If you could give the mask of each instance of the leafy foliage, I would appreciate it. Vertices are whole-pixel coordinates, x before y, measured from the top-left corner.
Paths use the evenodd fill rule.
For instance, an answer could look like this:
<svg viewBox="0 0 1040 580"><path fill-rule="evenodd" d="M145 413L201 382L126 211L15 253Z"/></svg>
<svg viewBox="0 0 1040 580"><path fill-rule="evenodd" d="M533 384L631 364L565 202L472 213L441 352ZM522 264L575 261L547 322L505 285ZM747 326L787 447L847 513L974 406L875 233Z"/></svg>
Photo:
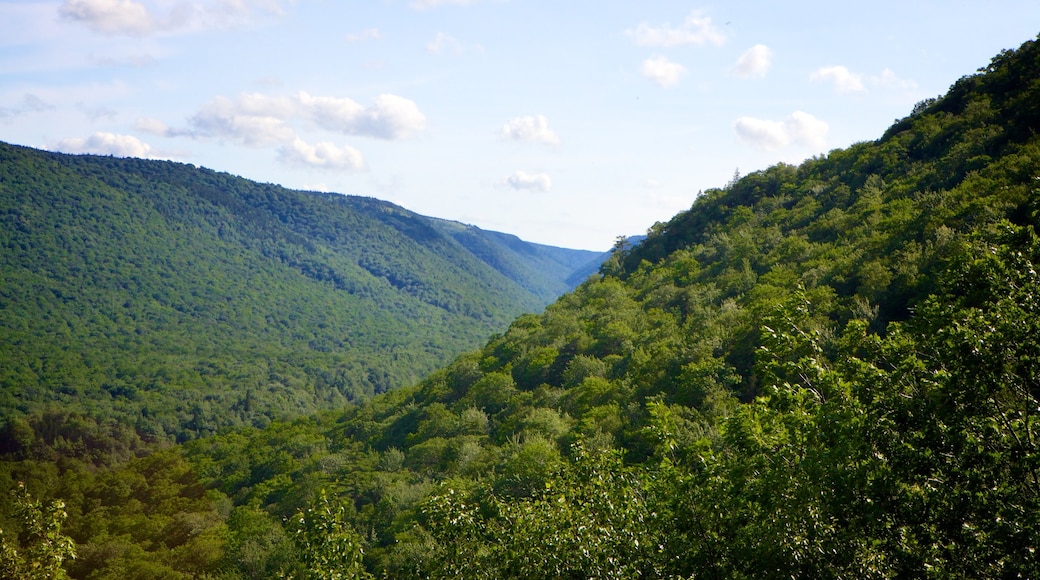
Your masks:
<svg viewBox="0 0 1040 580"><path fill-rule="evenodd" d="M658 548L652 523L653 519L639 482L621 464L619 454L613 451L589 453L580 445L575 449L574 460L541 489L518 501L506 501L492 494L471 503L451 489L430 498L423 506L423 518L444 551L436 556L433 577L456 578L628 578L658 575L651 563Z"/></svg>
<svg viewBox="0 0 1040 580"><path fill-rule="evenodd" d="M539 246L506 235L419 216L391 204L367 198L291 191L181 164L105 157L60 155L0 144L0 361L0 414L38 424L55 407L130 426L147 441L184 441L232 426L265 424L273 419L334 407L413 382L467 348L474 347L521 312L537 310L569 288L563 280L595 253Z"/></svg>
<svg viewBox="0 0 1040 580"><path fill-rule="evenodd" d="M15 515L22 526L18 544L9 542L0 529L0 578L26 580L68 578L62 565L67 560L76 558L75 546L72 539L61 533L62 524L67 516L62 501L54 501L44 505L30 496L22 483L13 491Z"/></svg>
<svg viewBox="0 0 1040 580"><path fill-rule="evenodd" d="M81 546L121 521L141 526L120 536L142 547L134 565L166 566L174 572L260 578L323 558L344 556L335 570L353 570L393 578L694 578L1040 577L1040 448L1037 437L1040 402L1040 236L1040 143L1038 122L1040 42L1029 42L954 85L947 96L921 105L874 143L861 143L795 167L781 164L701 195L690 210L654 227L639 246L620 246L598 275L537 314L520 315L502 334L414 384L335 411L202 437L166 452L114 462L87 477L73 465L11 460L8 479L34 473L49 497L64 497L70 508L70 533ZM188 569L169 546L150 545L149 518L133 517L134 510L151 511L158 523L196 512L190 542L212 537L206 569ZM144 471L169 501L153 501L134 483L141 505L103 512L80 498L129 497L107 474L129 482ZM76 444L44 435L29 421L8 426L11 453ZM118 428L85 424L76 433L120 440ZM139 454L131 441L111 446L123 458ZM330 529L331 547L304 530ZM71 573L104 577L110 569L75 568Z"/></svg>
<svg viewBox="0 0 1040 580"><path fill-rule="evenodd" d="M331 503L323 490L314 504L305 511L298 512L290 522L291 536L296 549L296 553L303 564L305 571L302 577L322 580L333 580L367 578L371 577L362 567L362 555L361 538L350 527L344 518L344 508Z"/></svg>

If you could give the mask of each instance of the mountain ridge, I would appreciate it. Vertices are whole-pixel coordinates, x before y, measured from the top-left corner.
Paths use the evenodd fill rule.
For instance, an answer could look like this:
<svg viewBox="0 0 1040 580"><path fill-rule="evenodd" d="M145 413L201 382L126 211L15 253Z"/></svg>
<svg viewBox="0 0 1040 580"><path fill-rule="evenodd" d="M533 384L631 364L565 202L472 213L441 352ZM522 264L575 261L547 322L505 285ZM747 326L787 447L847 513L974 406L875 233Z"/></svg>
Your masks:
<svg viewBox="0 0 1040 580"><path fill-rule="evenodd" d="M567 288L568 263L596 255L592 252L551 248L514 239L504 245L505 235L427 218L380 199L294 191L180 163L94 156L71 156L0 144L0 245L3 249L2 357L8 362L0 376L5 410L91 393L102 416L107 406L149 408L135 399L161 403L163 389L185 396L179 411L167 409L162 431L189 438L182 425L197 422L191 408L200 404L190 389L204 386L230 405L242 400L229 357L269 366L264 360L278 361L267 379L252 371L249 383L276 399L267 418L300 412L298 404L315 411L332 401L363 397L411 382L497 330L522 311L537 311ZM271 391L288 382L318 390L295 402ZM456 229L486 248L482 257L447 232ZM165 363L144 365L127 353L142 349ZM59 363L53 369L39 363L43 352ZM205 370L205 360L220 361L219 370Z"/></svg>
<svg viewBox="0 0 1040 580"><path fill-rule="evenodd" d="M305 424L281 425L276 432L192 444L187 454L201 470L293 433L320 441L353 458L332 474L321 474L322 451L290 473L325 488L355 515L347 519L364 534L367 571L397 577L872 577L1031 577L1040 573L1034 557L1040 503L1035 418L1040 352L1036 264L1040 264L1040 126L1028 107L996 104L1040 102L1040 42L1030 41L950 89L956 108L940 99L921 106L877 141L859 143L796 166L779 164L702 195L690 210L654 227L640 244L619 250L601 272L536 315L521 316L506 332L411 387ZM208 484L244 504L256 499L249 488L215 477ZM987 82L1008 68L1033 71L1009 84ZM284 501L268 509L285 514L307 506ZM258 465L236 473L242 480L259 474Z"/></svg>

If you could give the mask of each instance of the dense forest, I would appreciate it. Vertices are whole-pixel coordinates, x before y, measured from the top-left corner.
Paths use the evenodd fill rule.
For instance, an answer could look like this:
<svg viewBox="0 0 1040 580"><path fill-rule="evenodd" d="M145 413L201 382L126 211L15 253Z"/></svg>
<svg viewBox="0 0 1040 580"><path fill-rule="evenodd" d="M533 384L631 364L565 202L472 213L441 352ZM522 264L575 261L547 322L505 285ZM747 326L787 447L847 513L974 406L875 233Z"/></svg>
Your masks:
<svg viewBox="0 0 1040 580"><path fill-rule="evenodd" d="M518 316L507 330L415 384L358 403L292 420L226 430L176 446L140 449L135 435L81 419L79 447L49 434L69 427L69 417L8 422L2 485L16 490L3 511L26 556L12 564L60 567L75 578L199 577L586 578L1040 578L1040 237L1040 41L1030 41L956 82L945 96L922 102L881 137L793 165L780 164L702 194L689 210L653 227L636 247L620 245L596 275L540 312ZM5 534L4 555L17 545Z"/></svg>
<svg viewBox="0 0 1040 580"><path fill-rule="evenodd" d="M82 413L98 421L130 426L149 442L184 441L232 426L255 425L330 408L411 383L501 330L518 314L538 310L572 287L566 280L598 253L531 244L508 235L418 215L388 203L368 198L292 191L178 163L92 156L69 156L0 144L0 385L0 416L40 422L53 409Z"/></svg>

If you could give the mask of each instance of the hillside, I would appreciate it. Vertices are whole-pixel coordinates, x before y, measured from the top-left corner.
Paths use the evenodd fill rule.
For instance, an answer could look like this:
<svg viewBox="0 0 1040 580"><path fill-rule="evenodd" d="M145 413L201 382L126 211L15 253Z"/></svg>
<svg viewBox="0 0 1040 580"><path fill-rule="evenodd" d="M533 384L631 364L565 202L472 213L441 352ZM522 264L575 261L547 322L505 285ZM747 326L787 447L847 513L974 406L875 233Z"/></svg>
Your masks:
<svg viewBox="0 0 1040 580"><path fill-rule="evenodd" d="M30 448L64 457L34 424L8 426L6 440L24 443L4 464L6 481L34 480L33 495L65 500L69 516L65 528L81 555L68 569L75 577L115 578L132 572L258 578L280 574L317 578L332 571L399 578L991 578L1040 577L1040 414L1040 236L1040 42L1030 41L954 84L946 96L922 103L880 137L794 166L780 164L703 194L689 210L653 227L641 244L615 254L595 276L539 313L522 315L503 333L416 384L334 412L211 436L95 471L28 459Z"/></svg>
<svg viewBox="0 0 1040 580"><path fill-rule="evenodd" d="M253 424L336 406L413 382L462 351L475 347L520 313L537 311L571 287L564 280L596 253L541 246L466 225L423 217L391 204L370 198L292 191L178 163L55 154L0 143L0 361L0 415L35 413L54 406L127 422L148 438L185 440L232 425Z"/></svg>

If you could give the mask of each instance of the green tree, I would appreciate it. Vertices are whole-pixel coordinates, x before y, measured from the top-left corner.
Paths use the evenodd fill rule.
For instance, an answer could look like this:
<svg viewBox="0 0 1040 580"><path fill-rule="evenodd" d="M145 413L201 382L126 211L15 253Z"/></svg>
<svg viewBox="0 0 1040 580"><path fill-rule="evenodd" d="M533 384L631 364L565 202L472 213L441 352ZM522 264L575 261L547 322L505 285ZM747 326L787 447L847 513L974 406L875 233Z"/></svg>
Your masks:
<svg viewBox="0 0 1040 580"><path fill-rule="evenodd" d="M58 579L68 577L63 567L63 562L76 557L75 545L72 539L62 534L61 527L67 516L64 503L59 499L45 504L32 498L23 484L19 482L17 489L13 490L15 514L22 527L17 544L8 540L0 529L0 578L13 580Z"/></svg>
<svg viewBox="0 0 1040 580"><path fill-rule="evenodd" d="M312 580L334 580L363 579L372 577L365 569L362 561L364 553L361 538L346 520L345 507L329 499L323 489L310 507L297 513L288 524L290 536L297 550L297 556L301 565L298 569L287 574L288 577Z"/></svg>
<svg viewBox="0 0 1040 580"><path fill-rule="evenodd" d="M513 499L486 492L471 498L450 488L430 498L423 506L425 521L440 547L428 571L433 578L616 579L642 577L664 577L658 559L660 538L654 526L653 507L649 505L638 470L624 467L617 450L589 451L579 442L573 449L574 461L562 467L558 476L527 497Z"/></svg>

